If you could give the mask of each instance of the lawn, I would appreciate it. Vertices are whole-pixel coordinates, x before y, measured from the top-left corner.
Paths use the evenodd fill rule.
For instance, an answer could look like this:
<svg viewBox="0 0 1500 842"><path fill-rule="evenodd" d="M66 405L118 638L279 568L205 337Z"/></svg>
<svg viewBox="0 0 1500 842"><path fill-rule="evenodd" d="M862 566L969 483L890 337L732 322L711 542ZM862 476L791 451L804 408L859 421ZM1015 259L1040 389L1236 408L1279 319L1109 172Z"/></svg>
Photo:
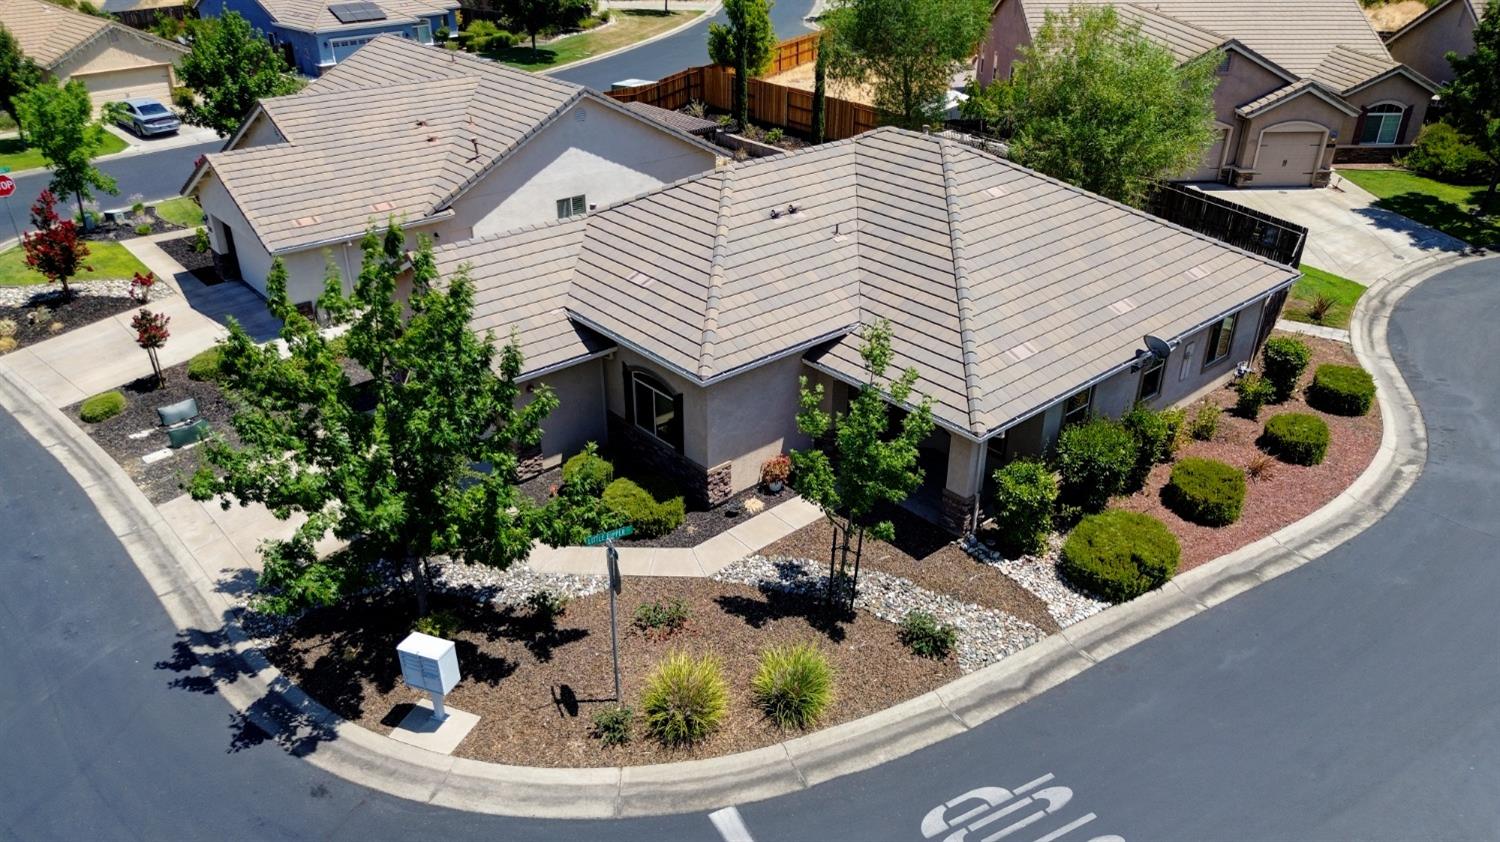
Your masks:
<svg viewBox="0 0 1500 842"><path fill-rule="evenodd" d="M128 279L138 272L143 274L149 271L138 259L120 244L108 241L90 241L89 245L90 253L86 261L93 271L81 272L72 282L97 280ZM47 282L43 276L26 266L23 247L17 246L0 253L0 286L21 286L42 284Z"/></svg>
<svg viewBox="0 0 1500 842"><path fill-rule="evenodd" d="M8 167L11 172L16 172L44 167L47 165L37 150L27 146L19 138L0 138L0 166ZM123 151L127 146L126 142L112 133L106 133L100 155L107 155Z"/></svg>
<svg viewBox="0 0 1500 842"><path fill-rule="evenodd" d="M524 70L535 71L558 67L585 59L644 40L675 27L701 14L699 10L664 12L652 10L613 11L613 22L595 30L565 37L541 46L534 53L528 43L492 53L492 57L507 64Z"/></svg>
<svg viewBox="0 0 1500 842"><path fill-rule="evenodd" d="M1338 173L1377 197L1377 206L1395 212L1477 246L1500 244L1500 212L1483 216L1478 214L1476 204L1486 187L1450 184L1427 178L1405 170L1341 169Z"/></svg>
<svg viewBox="0 0 1500 842"><path fill-rule="evenodd" d="M204 224L204 215L202 209L193 199L186 197L178 197L160 202L154 206L157 217L164 221L186 228L195 228Z"/></svg>
<svg viewBox="0 0 1500 842"><path fill-rule="evenodd" d="M1347 328L1350 316L1357 301L1366 288L1359 283L1304 264L1301 268L1304 275L1293 287L1282 313L1282 318L1307 323L1317 323L1336 328ZM1333 303L1320 323L1315 321L1309 313L1320 296Z"/></svg>

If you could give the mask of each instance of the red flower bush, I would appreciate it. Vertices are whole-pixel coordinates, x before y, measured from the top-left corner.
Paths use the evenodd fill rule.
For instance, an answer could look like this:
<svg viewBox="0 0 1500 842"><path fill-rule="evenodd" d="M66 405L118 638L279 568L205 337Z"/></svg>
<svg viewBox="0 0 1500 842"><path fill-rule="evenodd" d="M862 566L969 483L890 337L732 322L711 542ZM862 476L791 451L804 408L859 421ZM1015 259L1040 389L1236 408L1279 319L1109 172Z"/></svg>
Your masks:
<svg viewBox="0 0 1500 842"><path fill-rule="evenodd" d="M61 284L65 299L72 296L68 281L81 270L92 270L82 262L90 253L88 246L80 237L76 224L70 219L60 219L55 210L55 198L50 190L44 190L30 210L32 226L37 230L23 234L23 246L26 256L26 264L52 282Z"/></svg>

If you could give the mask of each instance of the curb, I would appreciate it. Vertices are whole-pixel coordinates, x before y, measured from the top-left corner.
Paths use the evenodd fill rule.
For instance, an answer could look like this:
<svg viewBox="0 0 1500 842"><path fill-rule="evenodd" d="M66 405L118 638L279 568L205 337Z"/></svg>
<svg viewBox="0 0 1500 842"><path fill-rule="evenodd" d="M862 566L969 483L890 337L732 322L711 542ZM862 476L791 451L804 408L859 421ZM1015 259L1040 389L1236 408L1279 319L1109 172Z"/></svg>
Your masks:
<svg viewBox="0 0 1500 842"><path fill-rule="evenodd" d="M1388 317L1403 296L1428 277L1463 260L1450 257L1376 282L1359 302L1352 319L1355 354L1377 381L1385 435L1372 463L1350 487L1323 508L1272 535L1175 578L1160 589L1075 624L1006 659L879 713L757 750L710 759L647 766L562 769L509 766L435 754L396 741L339 718L286 679L249 642L237 622L237 610L118 465L81 430L0 363L0 401L85 489L179 628L221 633L227 645L195 643L193 651L206 668L222 673L231 666L233 677L219 683L216 691L289 752L334 775L392 795L451 808L501 815L554 818L596 818L701 811L783 795L887 762L973 728L1135 644L1262 583L1309 562L1363 531L1389 511L1414 483L1426 462L1427 440L1420 412L1390 356L1386 338Z"/></svg>
<svg viewBox="0 0 1500 842"><path fill-rule="evenodd" d="M643 40L614 49L601 54L565 64L536 71L536 75L549 75L556 72L574 69L627 52L677 34L687 29L709 20L722 9L722 0L718 0L702 10L700 14L670 29Z"/></svg>

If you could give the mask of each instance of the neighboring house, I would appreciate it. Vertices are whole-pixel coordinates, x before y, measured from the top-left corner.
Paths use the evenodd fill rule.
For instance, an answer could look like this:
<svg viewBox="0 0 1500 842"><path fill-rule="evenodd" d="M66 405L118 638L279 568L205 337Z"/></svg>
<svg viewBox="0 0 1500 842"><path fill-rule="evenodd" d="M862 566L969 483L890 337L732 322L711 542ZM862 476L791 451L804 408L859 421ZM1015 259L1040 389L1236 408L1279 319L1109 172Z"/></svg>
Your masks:
<svg viewBox="0 0 1500 842"><path fill-rule="evenodd" d="M0 0L0 25L12 33L24 53L57 80L64 82L77 79L88 89L97 109L110 102L140 97L154 98L167 105L170 101L174 64L187 52L184 47L107 19L75 12L41 0Z"/></svg>
<svg viewBox="0 0 1500 842"><path fill-rule="evenodd" d="M917 392L932 399L937 430L922 447L927 482L912 505L956 531L971 529L984 483L999 463L1049 448L1063 425L1098 414L1119 415L1141 399L1158 406L1181 402L1222 382L1256 353L1298 272L943 137L884 127L852 139L730 165L584 216L441 247L436 253L443 276L466 267L477 288L474 327L506 342L514 330L526 358L523 380L549 384L561 398L530 466L553 465L594 439L644 459L701 503L716 504L758 483L763 460L808 443L795 426L800 375L825 388L825 408L842 410L865 379L855 330L882 318L892 322L894 365L918 370ZM1155 359L1144 350L1148 333L1174 346L1168 359Z"/></svg>
<svg viewBox="0 0 1500 842"><path fill-rule="evenodd" d="M444 244L571 216L713 168L719 152L704 141L665 126L581 86L392 36L379 37L295 95L262 100L224 150L203 157L181 192L198 198L205 212L213 250L225 276L241 278L262 293L274 256L287 265L291 301L308 306L321 293L327 260L335 261L348 284L359 274L359 241L367 227L401 219L412 238L420 233Z"/></svg>
<svg viewBox="0 0 1500 842"><path fill-rule="evenodd" d="M1486 11L1487 0L1440 0L1428 10L1388 37L1386 45L1393 58L1413 68L1438 84L1445 84L1454 78L1454 70L1445 56L1450 52L1468 56L1474 49L1473 31Z"/></svg>
<svg viewBox="0 0 1500 842"><path fill-rule="evenodd" d="M1437 86L1425 76L1393 59L1355 0L1152 0L1148 3L1113 3L1123 19L1140 23L1142 33L1166 47L1183 63L1216 50L1223 50L1215 99L1216 140L1195 172L1183 174L1184 180L1225 182L1254 187L1322 186L1327 183L1333 162L1386 162L1413 143ZM1020 50L1040 28L1047 13L1065 14L1072 3L1105 5L1108 0L998 0L993 8L990 31L975 64L982 83L1008 77Z"/></svg>
<svg viewBox="0 0 1500 842"><path fill-rule="evenodd" d="M200 16L209 17L235 11L269 38L298 72L309 77L319 76L380 35L393 35L426 45L434 44L434 35L441 27L456 31L458 0L200 0L197 7Z"/></svg>

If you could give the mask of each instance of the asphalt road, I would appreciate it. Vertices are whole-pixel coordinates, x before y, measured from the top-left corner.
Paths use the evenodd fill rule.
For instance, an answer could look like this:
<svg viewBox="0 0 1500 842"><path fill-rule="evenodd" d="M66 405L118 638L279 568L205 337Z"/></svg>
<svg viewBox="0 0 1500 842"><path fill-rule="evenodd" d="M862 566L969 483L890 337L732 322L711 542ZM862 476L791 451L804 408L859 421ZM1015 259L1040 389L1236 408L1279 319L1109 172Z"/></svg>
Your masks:
<svg viewBox="0 0 1500 842"><path fill-rule="evenodd" d="M150 202L177 196L192 171L194 161L199 155L218 150L223 144L222 140L203 144L147 152L104 160L98 168L117 179L118 195L95 194L101 208L127 207L133 202L132 195L141 194L141 201ZM16 177L17 189L11 197L0 202L11 202L18 223L25 227L29 207L39 193L48 186L51 176L49 172L36 172ZM0 222L0 239L9 238L9 219ZM73 197L67 197L67 205L73 206Z"/></svg>
<svg viewBox="0 0 1500 842"><path fill-rule="evenodd" d="M1429 465L1414 487L1382 522L1330 554L1168 630L976 729L876 769L739 810L754 840L919 840L928 811L979 787L1033 788L1027 805L968 837L977 840L1036 814L1037 819L1005 840L1468 840L1500 837L1500 614L1500 570L1495 549L1500 515L1500 355L1500 259L1446 272L1419 287L1400 306L1390 327L1393 351L1424 412L1430 436ZM717 839L704 814L582 824L461 815L371 792L320 772L239 721L184 652L161 607L80 491L56 463L0 411L0 721L0 839L396 839Z"/></svg>
<svg viewBox="0 0 1500 842"><path fill-rule="evenodd" d="M726 19L722 10L706 21L700 19L691 26L669 37L597 61L559 70L551 76L607 92L613 83L629 79L655 80L688 68L709 63L706 45L709 22L724 23ZM771 15L778 38L785 39L811 31L802 23L812 6L812 0L781 0L772 6Z"/></svg>

